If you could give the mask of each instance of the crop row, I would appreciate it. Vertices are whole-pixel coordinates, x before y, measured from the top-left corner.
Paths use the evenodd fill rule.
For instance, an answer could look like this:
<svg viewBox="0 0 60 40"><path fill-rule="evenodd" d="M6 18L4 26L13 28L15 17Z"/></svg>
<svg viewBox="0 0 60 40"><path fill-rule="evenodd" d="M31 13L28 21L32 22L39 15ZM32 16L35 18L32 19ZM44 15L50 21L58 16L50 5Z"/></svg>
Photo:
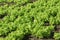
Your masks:
<svg viewBox="0 0 60 40"><path fill-rule="evenodd" d="M55 26L53 25L58 24L60 24L60 4L59 6L60 2L59 0L37 0L37 1L32 3L28 0L6 0L8 1L4 0L0 0L1 4L3 1L3 3L7 3L6 4L2 6L0 6L0 37L3 37L1 38L0 39L1 40L5 40L3 39L8 40L22 40L24 37L24 35L29 34L30 34L37 37L42 38L51 38L51 37L55 39L59 39L58 40L60 39L60 35L59 37L60 33L53 32L55 29L54 30ZM9 5L11 6L7 5L8 2L9 3L10 2L15 2L15 4L13 5Z"/></svg>

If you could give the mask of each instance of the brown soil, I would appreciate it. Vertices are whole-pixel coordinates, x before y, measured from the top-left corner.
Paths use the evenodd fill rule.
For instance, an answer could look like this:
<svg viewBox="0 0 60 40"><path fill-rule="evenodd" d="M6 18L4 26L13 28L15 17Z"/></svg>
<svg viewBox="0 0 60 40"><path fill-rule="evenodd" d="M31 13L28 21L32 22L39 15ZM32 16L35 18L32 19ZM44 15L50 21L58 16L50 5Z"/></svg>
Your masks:
<svg viewBox="0 0 60 40"><path fill-rule="evenodd" d="M47 38L49 39L43 38L41 39L33 36L29 34L28 35L24 35L26 36L22 39L25 40L55 40L52 38Z"/></svg>
<svg viewBox="0 0 60 40"><path fill-rule="evenodd" d="M55 40L51 38L52 39L43 39L45 38L42 39L34 37L30 37L27 39L25 40Z"/></svg>
<svg viewBox="0 0 60 40"><path fill-rule="evenodd" d="M55 25L55 32L58 32L59 34L60 30L60 25Z"/></svg>

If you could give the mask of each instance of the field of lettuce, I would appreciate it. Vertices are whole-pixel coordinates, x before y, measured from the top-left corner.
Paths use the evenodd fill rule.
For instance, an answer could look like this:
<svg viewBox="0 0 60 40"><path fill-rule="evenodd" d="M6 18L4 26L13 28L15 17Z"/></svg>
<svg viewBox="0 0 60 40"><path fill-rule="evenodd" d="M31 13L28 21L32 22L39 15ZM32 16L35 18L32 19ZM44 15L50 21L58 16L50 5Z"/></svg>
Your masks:
<svg viewBox="0 0 60 40"><path fill-rule="evenodd" d="M42 40L40 39L44 40L42 39L49 40L47 39L54 40L60 40L60 0L0 0L0 40Z"/></svg>

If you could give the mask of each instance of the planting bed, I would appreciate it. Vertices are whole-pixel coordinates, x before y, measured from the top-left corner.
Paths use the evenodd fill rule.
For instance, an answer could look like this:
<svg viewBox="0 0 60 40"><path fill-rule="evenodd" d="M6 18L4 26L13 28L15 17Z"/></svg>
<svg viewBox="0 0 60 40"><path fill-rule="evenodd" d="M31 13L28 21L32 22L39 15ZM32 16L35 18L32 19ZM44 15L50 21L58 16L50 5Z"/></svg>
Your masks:
<svg viewBox="0 0 60 40"><path fill-rule="evenodd" d="M60 0L0 0L0 40L60 40Z"/></svg>

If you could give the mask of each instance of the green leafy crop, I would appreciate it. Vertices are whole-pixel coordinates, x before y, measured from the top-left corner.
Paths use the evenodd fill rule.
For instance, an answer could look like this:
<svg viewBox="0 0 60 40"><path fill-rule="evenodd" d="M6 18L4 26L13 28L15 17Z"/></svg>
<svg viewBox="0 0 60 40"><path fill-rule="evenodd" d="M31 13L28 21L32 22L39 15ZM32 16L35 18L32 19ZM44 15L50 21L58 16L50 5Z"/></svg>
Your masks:
<svg viewBox="0 0 60 40"><path fill-rule="evenodd" d="M46 39L50 38L54 38L56 40L60 40L60 36L59 32L55 32L58 31L54 28L56 27L57 28L59 24L60 26L60 0L0 0L0 40L23 40L25 36L26 35L30 34L36 37L41 38L48 38Z"/></svg>

